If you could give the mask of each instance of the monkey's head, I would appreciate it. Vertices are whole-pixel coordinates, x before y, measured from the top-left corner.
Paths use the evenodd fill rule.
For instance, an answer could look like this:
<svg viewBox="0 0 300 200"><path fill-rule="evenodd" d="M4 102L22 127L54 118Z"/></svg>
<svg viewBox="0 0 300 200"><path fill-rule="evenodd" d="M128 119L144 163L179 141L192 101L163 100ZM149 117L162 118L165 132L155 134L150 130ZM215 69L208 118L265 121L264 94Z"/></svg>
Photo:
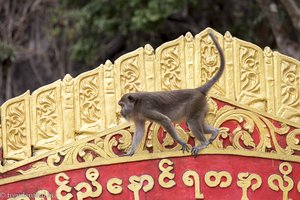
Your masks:
<svg viewBox="0 0 300 200"><path fill-rule="evenodd" d="M129 120L133 118L135 113L136 98L135 98L134 94L128 94L130 93L123 95L119 102L118 103L121 107L121 115L127 120Z"/></svg>

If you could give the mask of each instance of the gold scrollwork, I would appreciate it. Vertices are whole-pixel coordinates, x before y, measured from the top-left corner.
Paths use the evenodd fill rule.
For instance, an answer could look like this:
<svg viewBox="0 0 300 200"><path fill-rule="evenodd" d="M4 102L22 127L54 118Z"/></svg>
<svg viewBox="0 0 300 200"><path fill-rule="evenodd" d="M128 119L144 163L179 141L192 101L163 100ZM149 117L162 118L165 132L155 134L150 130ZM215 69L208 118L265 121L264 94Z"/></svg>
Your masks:
<svg viewBox="0 0 300 200"><path fill-rule="evenodd" d="M130 146L132 138L132 130L131 126L127 129L113 132L102 137L96 138L89 142L85 143L81 143L75 146L70 147L53 154L49 155L46 161L41 161L33 164L30 169L24 170L18 170L18 173L24 174L28 174L33 173L37 171L41 171L46 170L50 168L55 168L68 165L72 165L84 162L100 161L104 159L106 160L114 157L118 157L118 154L112 150L116 147L119 152L125 151ZM118 142L117 140L115 137L118 137Z"/></svg>
<svg viewBox="0 0 300 200"><path fill-rule="evenodd" d="M171 172L174 168L173 166L173 162L171 160L167 159L162 159L159 163L159 168L161 172L160 176L159 177L159 184L164 188L171 188L176 185L176 183L173 179L175 178L175 173L171 173ZM168 180L169 178L168 182L163 181L167 178ZM167 166L168 167L164 167L165 163Z"/></svg>
<svg viewBox="0 0 300 200"><path fill-rule="evenodd" d="M259 70L258 65L259 67L258 57L257 59L258 51L250 47L242 46L240 48L240 55L241 75L241 90L253 93L258 93L260 89Z"/></svg>
<svg viewBox="0 0 300 200"><path fill-rule="evenodd" d="M279 188L283 193L283 200L287 200L289 199L288 196L289 191L291 191L294 185L293 179L287 176L292 172L292 166L291 164L287 162L284 162L280 164L279 169L280 173L284 176L282 177L276 174L269 176L268 180L268 184L271 189L275 191L279 191ZM277 181L278 185L275 184Z"/></svg>
<svg viewBox="0 0 300 200"><path fill-rule="evenodd" d="M210 171L205 174L205 180L206 184L210 187L215 187L219 185L219 187L224 188L229 187L231 185L232 181L232 177L229 172L224 171L218 172L214 171ZM225 181L221 181L224 176L226 179ZM213 177L213 181L212 179Z"/></svg>
<svg viewBox="0 0 300 200"><path fill-rule="evenodd" d="M300 146L299 139L298 139L300 135L300 129L296 129L294 130L289 133L288 134L286 138L287 145L293 150L295 150L300 151Z"/></svg>
<svg viewBox="0 0 300 200"><path fill-rule="evenodd" d="M282 98L282 103L291 107L296 107L299 103L299 77L297 77L299 73L299 70L297 73L297 65L293 63L288 62L283 60L281 64L282 70L282 88L281 92Z"/></svg>
<svg viewBox="0 0 300 200"><path fill-rule="evenodd" d="M56 125L57 127L57 123L55 120L57 119L55 100L56 100L55 91L53 88L52 90L42 93L43 95L40 94L37 98L38 100L37 113L39 117L38 118L38 124L40 124L39 128L40 132L39 134L46 138L53 136L57 134L57 130L55 130Z"/></svg>
<svg viewBox="0 0 300 200"><path fill-rule="evenodd" d="M235 109L229 106L225 106L218 112L215 120L216 127L220 127L223 122L231 120L235 120L238 122L237 127L233 130L233 134L228 133L229 129L225 128L221 128L221 130L217 140L216 141L216 145L220 148L224 148L223 143L224 139L228 138L232 141L232 145L225 147L231 149L245 150L254 149L264 152L267 150L265 149L271 147L270 137L266 134L266 128L262 120L256 115L248 111L239 109ZM260 137L260 142L256 145L253 140L252 135L254 133L255 125L258 129L258 133ZM243 124L242 126L238 124Z"/></svg>
<svg viewBox="0 0 300 200"><path fill-rule="evenodd" d="M200 188L200 181L199 176L197 172L192 170L187 170L189 171L186 171L183 175L182 179L185 185L189 187L193 187L191 186L195 185L195 199L204 199L204 195L205 194L201 193ZM191 178L192 177L194 178Z"/></svg>
<svg viewBox="0 0 300 200"><path fill-rule="evenodd" d="M91 182L92 186L89 184L85 182L82 182L78 184L74 187L77 192L77 199L81 200L88 197L94 197L92 198L98 197L101 195L102 191L102 187L97 181L99 174L98 170L94 168L89 168L86 172L86 178Z"/></svg>
<svg viewBox="0 0 300 200"><path fill-rule="evenodd" d="M128 93L131 92L136 92L141 90L140 87L141 84L139 78L140 80L140 71L139 67L140 65L139 60L139 56L134 56L125 60L121 63L121 84L123 89L122 94Z"/></svg>
<svg viewBox="0 0 300 200"><path fill-rule="evenodd" d="M96 75L91 75L82 79L80 82L80 89L79 94L80 100L79 98L80 106L80 116L83 122L83 124L90 124L95 122L100 119L100 113L99 86L99 79L98 74L94 74Z"/></svg>
<svg viewBox="0 0 300 200"><path fill-rule="evenodd" d="M103 147L105 151L109 157L117 157L117 156L113 150L113 147L117 147L118 150L123 152L127 150L130 146L131 145L132 137L131 130L121 130L115 133L109 134L104 138L104 145ZM119 136L119 138L117 142L116 136Z"/></svg>
<svg viewBox="0 0 300 200"><path fill-rule="evenodd" d="M295 138L299 131L297 129L289 134L290 127L285 124L281 124L281 127L276 127L271 121L264 117L249 111L240 109L236 109L229 106L225 106L217 112L214 124L215 127L220 127L220 133L214 143L218 148L225 149L232 149L249 151L268 152L271 150L277 153L287 155L291 155L295 152L292 150L297 150L297 139ZM225 127L221 127L222 123L230 120L234 120L238 122L236 126L232 133L229 133L229 129ZM287 146L284 148L280 146L276 134L281 135L287 135ZM231 145L224 146L223 144L226 139L229 139ZM255 133L259 135L259 139L255 141L253 135ZM255 128L257 130L254 132Z"/></svg>
<svg viewBox="0 0 300 200"><path fill-rule="evenodd" d="M26 145L26 134L24 134L25 124L25 113L24 109L25 103L24 101L21 101L7 108L7 126L8 138L7 136L8 141L8 145L11 149L16 150L21 148Z"/></svg>
<svg viewBox="0 0 300 200"><path fill-rule="evenodd" d="M122 179L116 178L111 178L107 183L107 190L112 194L120 194L123 190L122 185L122 181L123 183Z"/></svg>
<svg viewBox="0 0 300 200"><path fill-rule="evenodd" d="M61 144L61 142L62 138L58 137L59 132L58 131L58 127L60 127L59 120L59 114L58 109L56 104L57 100L57 96L56 89L50 89L52 90L45 91L36 96L36 102L37 100L36 110L37 136L37 146L42 146L43 148L47 148L51 149ZM46 140L47 142L44 141Z"/></svg>
<svg viewBox="0 0 300 200"><path fill-rule="evenodd" d="M162 51L161 65L162 81L162 90L169 90L180 89L181 87L181 83L180 58L179 53L180 49L179 45L174 45L167 48Z"/></svg>
<svg viewBox="0 0 300 200"><path fill-rule="evenodd" d="M247 192L249 187L251 186L252 191L254 191L258 189L262 184L262 180L260 176L256 174L250 174L246 172L247 173L240 173L238 174L238 178L237 185L242 188L242 196L241 200L248 200ZM254 180L257 182L253 184L252 184L252 180Z"/></svg>
<svg viewBox="0 0 300 200"><path fill-rule="evenodd" d="M28 91L22 95L10 100L4 103L1 107L1 130L2 134L1 134L3 145L3 164L7 166L16 162L22 160L29 158L32 154L31 148L30 115L30 96Z"/></svg>
<svg viewBox="0 0 300 200"><path fill-rule="evenodd" d="M134 198L135 200L139 200L140 199L139 194L139 192L142 188L144 192L147 192L151 190L154 186L154 182L153 178L149 175L143 175L139 177L137 176L131 176L129 179L130 184L128 186L129 190L131 190L134 194ZM147 184L144 185L144 181L147 181Z"/></svg>
<svg viewBox="0 0 300 200"><path fill-rule="evenodd" d="M217 70L217 65L218 61L217 56L218 58L218 52L211 38L207 35L207 36L200 41L203 42L203 47L201 53L202 58L202 62L203 66L201 75L203 75L202 81L203 83L210 79Z"/></svg>

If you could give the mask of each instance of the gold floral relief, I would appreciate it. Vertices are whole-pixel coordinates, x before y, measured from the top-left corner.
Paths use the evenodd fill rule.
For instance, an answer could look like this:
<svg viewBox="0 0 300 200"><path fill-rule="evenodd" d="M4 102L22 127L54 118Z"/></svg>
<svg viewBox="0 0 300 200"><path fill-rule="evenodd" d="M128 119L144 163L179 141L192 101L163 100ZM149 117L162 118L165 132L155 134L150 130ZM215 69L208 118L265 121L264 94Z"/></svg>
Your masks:
<svg viewBox="0 0 300 200"><path fill-rule="evenodd" d="M169 47L169 48L164 50L162 54L162 60L161 64L162 70L161 68L163 82L162 89L165 90L169 90L182 88L180 86L180 79L181 81L180 74L180 69L179 67L180 63L178 55L179 48L178 46L174 46L173 47Z"/></svg>
<svg viewBox="0 0 300 200"><path fill-rule="evenodd" d="M38 128L37 137L37 142L38 144L40 140L46 139L53 138L59 134L58 127L61 126L60 122L58 109L56 104L57 98L56 100L57 96L55 89L53 89L42 93L38 95L36 100L37 102L37 107L36 105L37 113L37 124ZM54 141L53 146L59 145L61 141Z"/></svg>
<svg viewBox="0 0 300 200"><path fill-rule="evenodd" d="M287 62L283 60L282 63L282 82L281 91L282 99L282 103L291 107L298 107L299 105L299 99L300 91L299 86L300 84L299 77L296 76L299 75L300 71L296 64Z"/></svg>
<svg viewBox="0 0 300 200"><path fill-rule="evenodd" d="M220 127L220 133L217 140L214 143L218 148L230 150L231 149L247 151L252 151L268 153L275 153L285 155L297 155L296 152L299 146L295 137L298 133L298 131L291 131L290 127L284 124L279 127L275 126L270 120L262 116L257 115L249 111L244 110L240 109L236 109L229 106L225 106L220 110L217 113L214 124L215 127ZM236 120L236 126L230 128L221 126L228 121L232 122ZM286 146L282 146L282 142L278 140L278 135L285 136L287 144Z"/></svg>
<svg viewBox="0 0 300 200"><path fill-rule="evenodd" d="M31 168L26 170L18 170L18 173L23 174L29 174L34 172L43 170L51 168L58 168L63 166L74 165L85 163L97 162L101 162L104 160L108 160L112 158L116 158L123 154L128 150L132 141L133 129L134 127L130 126L125 129L111 132L99 137L95 137L95 138L91 140L87 140L83 142L78 141L77 145L69 147L53 153L49 155L45 161L41 161L33 164Z"/></svg>
<svg viewBox="0 0 300 200"><path fill-rule="evenodd" d="M10 100L6 102L2 105L1 115L2 125L3 149L4 164L10 164L14 162L19 160L23 160L31 156L31 151L30 124L29 101L29 92L27 92L21 96Z"/></svg>
<svg viewBox="0 0 300 200"><path fill-rule="evenodd" d="M243 46L240 46L240 56L241 76L241 90L243 91L247 91L253 93L259 93L260 91L259 69L258 67L259 63L257 57L258 52L255 49Z"/></svg>
<svg viewBox="0 0 300 200"><path fill-rule="evenodd" d="M76 140L86 137L90 134L101 130L104 128L103 123L101 116L102 109L101 105L102 103L101 101L103 97L101 94L100 86L103 82L100 82L99 67L93 70L85 73L76 78L75 89L76 94L75 95L75 115L76 131L77 135L76 136Z"/></svg>
<svg viewBox="0 0 300 200"><path fill-rule="evenodd" d="M32 135L35 152L35 154L39 154L47 150L52 149L63 144L63 126L62 119L61 96L61 83L62 82L58 81L50 85L45 86L39 89L32 94L32 103L33 111L32 130L34 134Z"/></svg>
<svg viewBox="0 0 300 200"><path fill-rule="evenodd" d="M239 102L254 108L265 111L267 110L267 104L265 84L265 78L263 72L263 51L256 46L246 42L236 39L235 40L235 51L236 53L234 71L235 81L236 95Z"/></svg>
<svg viewBox="0 0 300 200"><path fill-rule="evenodd" d="M15 104L10 106L7 108L7 112L6 129L8 134L7 141L8 147L13 150L17 150L21 148L26 145L26 135L24 131L25 129L25 113L24 109L25 103L24 101L20 101Z"/></svg>
<svg viewBox="0 0 300 200"><path fill-rule="evenodd" d="M182 38L180 38L168 44L163 45L159 47L158 54L157 53L159 63L157 63L159 68L158 69L158 74L156 74L161 76L161 90L167 90L182 89L182 77L184 74L184 69L183 65L184 65L183 61L181 57L183 55L182 44Z"/></svg>
<svg viewBox="0 0 300 200"><path fill-rule="evenodd" d="M300 122L300 115L299 111L300 107L300 86L300 64L294 60L278 53L276 53L275 58L277 66L276 74L276 82L278 86L275 89L277 97L276 99L277 105L277 114L282 117L298 123Z"/></svg>
<svg viewBox="0 0 300 200"><path fill-rule="evenodd" d="M218 70L218 61L219 55L218 57L218 52L211 38L207 35L206 37L201 40L202 44L201 56L202 64L202 74L201 72L203 83L207 82Z"/></svg>
<svg viewBox="0 0 300 200"><path fill-rule="evenodd" d="M121 62L121 68L120 77L122 88L122 94L133 92L141 91L140 86L141 88L141 80L140 82L141 71L139 68L140 65L141 67L141 63L139 63L139 56L136 56L129 58Z"/></svg>
<svg viewBox="0 0 300 200"><path fill-rule="evenodd" d="M96 74L92 76L89 76L80 81L80 95L79 93L80 99L80 105L81 117L83 124L87 124L92 123L98 120L100 116L99 101L98 96L99 98L99 88L98 90L99 80Z"/></svg>
<svg viewBox="0 0 300 200"><path fill-rule="evenodd" d="M219 69L220 65L220 56L216 47L211 38L208 34L208 31L213 31L208 29L204 31L205 32L197 35L195 40L196 44L196 65L200 65L197 67L200 69L196 69L196 73L195 80L199 79L200 80L199 85L196 85L196 87L200 87L199 86L204 84L209 80L216 74ZM224 95L225 94L223 81L223 76L213 87L212 92L220 95ZM217 33L215 33L215 35L221 47L223 47L223 37L221 36ZM225 72L226 70L226 65L225 67Z"/></svg>

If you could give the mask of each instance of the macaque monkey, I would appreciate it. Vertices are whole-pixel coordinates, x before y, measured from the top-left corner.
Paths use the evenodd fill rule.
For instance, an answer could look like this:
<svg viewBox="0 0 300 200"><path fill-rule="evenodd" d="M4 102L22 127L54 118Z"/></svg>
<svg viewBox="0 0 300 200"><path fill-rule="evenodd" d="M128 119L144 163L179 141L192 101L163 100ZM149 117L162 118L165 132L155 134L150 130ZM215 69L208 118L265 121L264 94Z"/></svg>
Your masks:
<svg viewBox="0 0 300 200"><path fill-rule="evenodd" d="M220 58L220 67L217 73L208 81L200 87L193 89L187 89L167 91L151 92L144 92L128 93L123 95L118 104L121 106L121 115L127 120L131 120L135 123L136 129L134 134L131 149L124 155L131 156L134 154L144 135L145 129L145 121L148 120L159 123L171 136L174 140L182 146L182 152L189 151L188 145L177 134L172 122L179 122L182 120L186 120L187 125L194 135L202 144L193 147L191 151L192 155L197 156L199 151L205 148L214 141L218 134L218 129L211 127L204 122L204 119L208 111L206 96L208 92L221 76L224 70L225 62L223 51L213 33L210 32L209 34L218 51ZM212 134L208 142L203 133L210 133Z"/></svg>

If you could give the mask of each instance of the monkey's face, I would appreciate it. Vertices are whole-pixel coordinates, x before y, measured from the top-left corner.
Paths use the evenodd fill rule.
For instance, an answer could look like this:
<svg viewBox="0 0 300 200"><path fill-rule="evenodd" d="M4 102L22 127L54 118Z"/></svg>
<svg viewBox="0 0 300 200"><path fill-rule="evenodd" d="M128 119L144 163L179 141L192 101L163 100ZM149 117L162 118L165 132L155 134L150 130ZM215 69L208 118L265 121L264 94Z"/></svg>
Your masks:
<svg viewBox="0 0 300 200"><path fill-rule="evenodd" d="M121 107L121 114L125 119L130 120L134 115L134 110L136 101L134 97L133 96L129 94L125 94L125 96L124 94L118 103Z"/></svg>

